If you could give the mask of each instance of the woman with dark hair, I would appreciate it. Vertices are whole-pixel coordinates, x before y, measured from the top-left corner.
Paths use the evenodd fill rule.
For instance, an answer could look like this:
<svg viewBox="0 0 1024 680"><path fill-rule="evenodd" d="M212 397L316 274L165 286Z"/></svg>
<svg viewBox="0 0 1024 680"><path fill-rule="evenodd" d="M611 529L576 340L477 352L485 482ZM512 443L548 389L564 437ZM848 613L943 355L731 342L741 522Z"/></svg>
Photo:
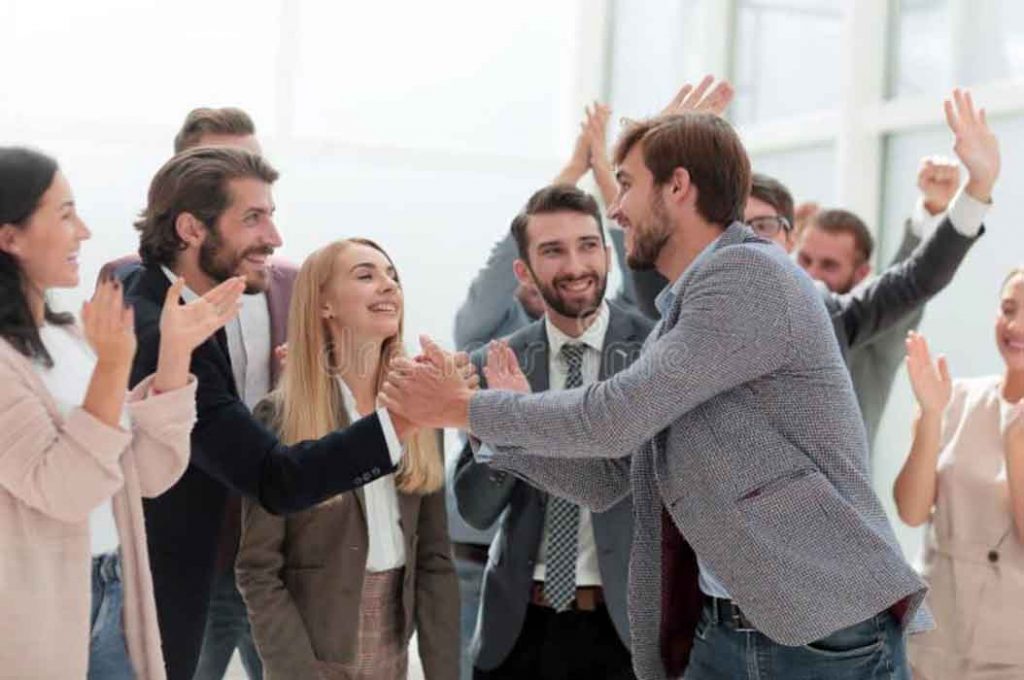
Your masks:
<svg viewBox="0 0 1024 680"><path fill-rule="evenodd" d="M923 336L912 333L908 339L907 368L919 407L911 451L893 487L900 518L911 526L928 525L923 552L923 574L929 584L928 600L935 618L936 629L910 637L908 653L915 679L924 680L1010 680L1024 677L1024 647L1020 643L1020 613L1024 607L1024 268L1014 268L1002 283L993 336L1005 367L998 375L952 380L944 357L933 362Z"/></svg>
<svg viewBox="0 0 1024 680"><path fill-rule="evenodd" d="M266 679L400 680L407 677L408 642L417 631L419 654L427 680L457 680L459 665L459 594L447 530L440 432L422 429L409 437L397 472L379 478L356 491L343 493L313 508L287 517L274 516L251 499L243 499L242 533L236 567L238 585L248 609L254 639L263 661ZM363 239L349 239L328 244L308 257L297 276L289 310L288 355L280 387L257 406L254 412L288 444L318 438L372 412L391 358L402 353L403 294L392 261L378 245Z"/></svg>
<svg viewBox="0 0 1024 680"><path fill-rule="evenodd" d="M124 306L120 283L103 281L82 309L81 327L71 315L55 313L45 300L48 290L78 286L78 253L90 233L76 212L70 186L54 160L32 149L0 147L0 543L0 674L20 678L165 678L147 552L141 498L158 496L179 478L188 464L190 431L195 418L195 380L187 374L191 351L235 314L244 283L234 278L190 305L178 304L182 281L171 287L163 312L160 362L156 372L128 394L127 387L136 345L132 311Z"/></svg>

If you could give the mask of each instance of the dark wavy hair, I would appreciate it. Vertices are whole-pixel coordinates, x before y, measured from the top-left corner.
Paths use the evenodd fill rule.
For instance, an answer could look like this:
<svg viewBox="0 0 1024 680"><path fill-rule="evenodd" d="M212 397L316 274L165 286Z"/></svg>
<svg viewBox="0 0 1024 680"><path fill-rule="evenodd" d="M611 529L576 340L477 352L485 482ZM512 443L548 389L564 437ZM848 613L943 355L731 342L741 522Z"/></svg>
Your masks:
<svg viewBox="0 0 1024 680"><path fill-rule="evenodd" d="M59 168L56 161L43 153L23 147L0 147L0 227L12 226L17 229L25 229L36 210L42 197L51 185ZM27 358L40 361L47 367L52 367L53 361L40 337L38 325L33 317L27 291L29 285L21 265L16 257L0 250L0 336ZM66 325L73 323L72 314L53 312L48 303L44 303L44 319L51 324Z"/></svg>

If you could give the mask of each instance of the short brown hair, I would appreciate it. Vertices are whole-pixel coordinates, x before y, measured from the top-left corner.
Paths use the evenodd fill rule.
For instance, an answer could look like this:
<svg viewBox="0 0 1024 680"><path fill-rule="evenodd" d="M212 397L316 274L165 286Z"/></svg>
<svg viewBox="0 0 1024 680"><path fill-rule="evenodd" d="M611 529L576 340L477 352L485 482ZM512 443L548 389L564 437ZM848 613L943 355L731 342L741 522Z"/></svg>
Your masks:
<svg viewBox="0 0 1024 680"><path fill-rule="evenodd" d="M278 177L277 171L262 157L240 148L226 147L198 147L174 156L161 167L150 184L147 205L134 225L140 233L139 255L145 264L173 265L179 252L187 247L176 232L176 220L181 213L189 213L210 229L214 229L219 218L230 203L228 184L232 179L253 178L272 184Z"/></svg>
<svg viewBox="0 0 1024 680"><path fill-rule="evenodd" d="M818 212L812 219L809 228L815 228L830 234L850 234L854 241L855 250L860 258L858 264L868 261L872 254L874 245L872 235L864 222L856 215L849 211L841 209L826 209Z"/></svg>
<svg viewBox="0 0 1024 680"><path fill-rule="evenodd" d="M605 238L600 209L595 199L589 194L572 185L566 184L558 184L545 187L532 194L524 207L513 219L510 230L516 242L520 258L528 263L529 243L527 229L530 217L539 214L547 214L565 211L580 213L593 217L604 244Z"/></svg>
<svg viewBox="0 0 1024 680"><path fill-rule="evenodd" d="M789 225L795 225L795 216L794 201L792 195L786 186L777 179L761 173L753 173L750 196L770 205L782 217L786 219Z"/></svg>
<svg viewBox="0 0 1024 680"><path fill-rule="evenodd" d="M202 137L209 134L220 135L245 136L255 134L255 127L251 117L244 111L235 107L214 108L200 107L189 112L181 128L174 139L174 150L176 154L199 145Z"/></svg>
<svg viewBox="0 0 1024 680"><path fill-rule="evenodd" d="M619 166L635 145L642 142L644 163L653 175L655 185L662 185L670 179L677 167L685 168L698 189L697 210L705 220L716 224L727 225L742 218L751 183L751 174L749 158L736 132L728 122L714 114L690 112L656 117L630 123L618 140L614 153L615 163Z"/></svg>

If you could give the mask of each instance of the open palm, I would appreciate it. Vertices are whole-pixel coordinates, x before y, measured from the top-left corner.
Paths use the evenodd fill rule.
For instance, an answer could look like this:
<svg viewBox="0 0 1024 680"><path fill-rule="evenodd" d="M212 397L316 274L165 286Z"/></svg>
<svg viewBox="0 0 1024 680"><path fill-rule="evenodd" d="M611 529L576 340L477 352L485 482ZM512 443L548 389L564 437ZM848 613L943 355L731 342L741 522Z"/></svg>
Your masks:
<svg viewBox="0 0 1024 680"><path fill-rule="evenodd" d="M925 337L912 331L906 340L907 354L907 368L913 390L922 412L941 414L949 403L952 395L952 382L945 357L940 356L933 364Z"/></svg>
<svg viewBox="0 0 1024 680"><path fill-rule="evenodd" d="M160 321L161 337L162 342L178 351L189 353L222 327L238 313L240 305L240 299L245 287L244 280L238 276L222 283L201 297L185 304L179 302L184 283L180 277L168 290Z"/></svg>
<svg viewBox="0 0 1024 680"><path fill-rule="evenodd" d="M733 99L735 92L731 84L727 81L720 81L712 88L715 78L708 74L696 87L688 83L683 85L672 100L661 111L661 115L680 114L690 112L708 112L721 116Z"/></svg>
<svg viewBox="0 0 1024 680"><path fill-rule="evenodd" d="M968 189L981 194L973 196L980 200L989 200L991 192L1000 173L1001 161L998 140L989 127L984 109L976 109L970 93L958 89L953 91L953 99L944 102L944 110L947 123L954 136L954 152L969 172Z"/></svg>
<svg viewBox="0 0 1024 680"><path fill-rule="evenodd" d="M521 370L515 352L503 341L494 341L489 345L484 372L489 389L504 390L528 394L531 390L527 379Z"/></svg>

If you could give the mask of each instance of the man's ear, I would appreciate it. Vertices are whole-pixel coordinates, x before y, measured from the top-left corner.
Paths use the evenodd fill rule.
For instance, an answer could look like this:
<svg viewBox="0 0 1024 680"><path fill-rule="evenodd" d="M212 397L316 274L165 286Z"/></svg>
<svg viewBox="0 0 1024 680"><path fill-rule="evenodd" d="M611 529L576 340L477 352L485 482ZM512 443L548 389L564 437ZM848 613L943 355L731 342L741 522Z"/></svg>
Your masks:
<svg viewBox="0 0 1024 680"><path fill-rule="evenodd" d="M869 276L872 270L871 265L869 261L865 261L854 270L853 275L853 286L856 286Z"/></svg>
<svg viewBox="0 0 1024 680"><path fill-rule="evenodd" d="M17 237L21 231L14 224L6 223L0 226L0 251L4 252L12 256L16 257L20 255L20 245Z"/></svg>
<svg viewBox="0 0 1024 680"><path fill-rule="evenodd" d="M208 232L206 226L192 214L187 212L181 212L175 220L175 229L178 236L187 246L197 246L202 244L206 237Z"/></svg>
<svg viewBox="0 0 1024 680"><path fill-rule="evenodd" d="M535 284L531 273L529 267L525 261L517 258L513 263L513 271L517 279L521 284L533 286Z"/></svg>
<svg viewBox="0 0 1024 680"><path fill-rule="evenodd" d="M677 204L685 201L693 187L688 170L682 167L676 167L667 183L667 200Z"/></svg>

